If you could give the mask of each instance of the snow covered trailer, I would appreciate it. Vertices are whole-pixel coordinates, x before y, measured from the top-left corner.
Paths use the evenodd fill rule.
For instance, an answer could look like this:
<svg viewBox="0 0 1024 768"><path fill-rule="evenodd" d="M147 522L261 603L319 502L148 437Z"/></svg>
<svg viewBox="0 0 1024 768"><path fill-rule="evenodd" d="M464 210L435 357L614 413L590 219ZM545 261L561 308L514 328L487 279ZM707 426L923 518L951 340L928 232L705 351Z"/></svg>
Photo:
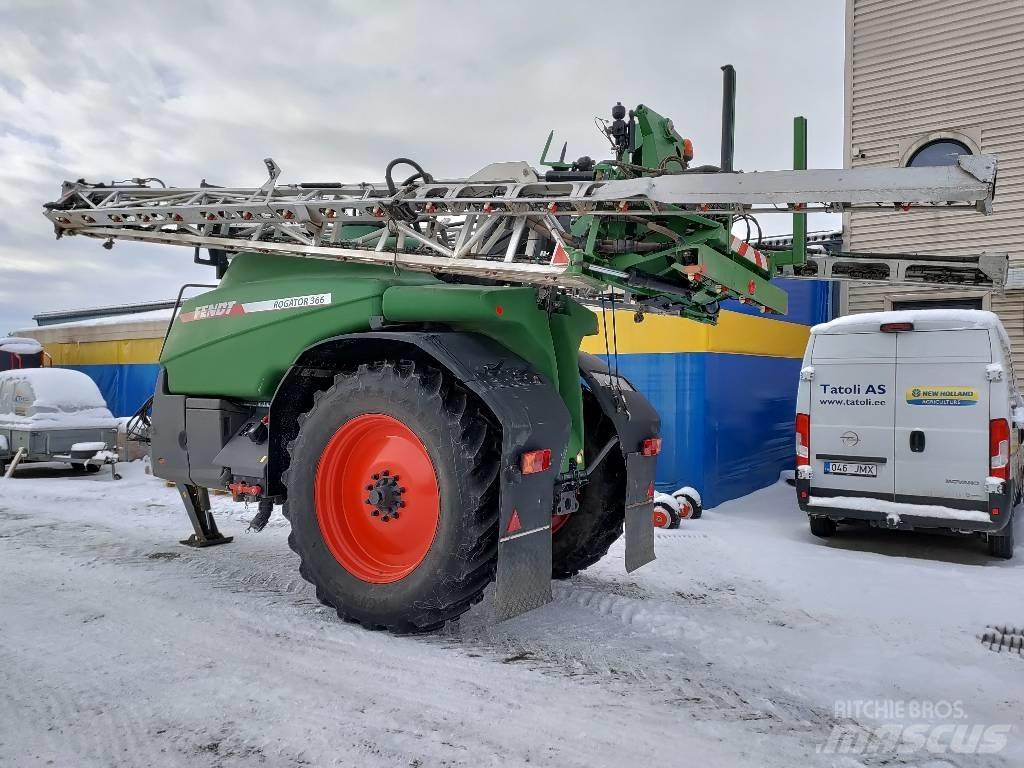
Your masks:
<svg viewBox="0 0 1024 768"><path fill-rule="evenodd" d="M994 313L972 310L922 310L863 314L841 318L813 328L800 377L796 423L797 492L800 506L809 515L812 534L823 537L836 533L836 522L866 521L873 526L906 529L933 529L986 536L992 556L1011 558L1013 551L1013 510L1022 488L1021 440L1024 435L1024 410L1015 383L1007 333Z"/></svg>
<svg viewBox="0 0 1024 768"><path fill-rule="evenodd" d="M77 371L54 368L36 368L0 372L0 473L21 452L21 462L64 462L81 471L98 471L103 464L111 463L116 446L118 425L108 409L94 382L85 374Z"/></svg>

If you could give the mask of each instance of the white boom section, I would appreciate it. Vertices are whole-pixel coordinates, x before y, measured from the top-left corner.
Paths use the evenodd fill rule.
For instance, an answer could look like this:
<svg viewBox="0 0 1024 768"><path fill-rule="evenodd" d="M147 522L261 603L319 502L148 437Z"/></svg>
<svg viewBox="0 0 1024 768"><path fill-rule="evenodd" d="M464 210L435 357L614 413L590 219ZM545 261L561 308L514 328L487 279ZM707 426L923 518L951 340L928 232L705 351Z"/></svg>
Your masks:
<svg viewBox="0 0 1024 768"><path fill-rule="evenodd" d="M974 286L1001 289L1005 286L1008 272L1008 254L984 252L976 256L944 256L911 254L833 253L809 250L807 254L807 263L798 267L784 267L781 273L787 277L881 283L944 285L963 287Z"/></svg>
<svg viewBox="0 0 1024 768"><path fill-rule="evenodd" d="M627 217L647 223L650 230L670 232L654 220L683 215L717 216L788 212L836 212L894 206L908 211L961 208L990 212L996 173L996 160L988 155L961 156L957 165L947 167L755 172L719 174L683 173L628 180L544 182L527 163L496 163L467 179L413 184L392 189L383 184L277 184L280 168L270 159L265 160L271 178L259 188L171 188L147 186L148 179L110 185L65 182L61 199L44 210L58 233L219 249L229 252L254 251L388 265L414 270L469 275L539 285L554 285L594 292L605 287L599 275L612 273L600 264L572 263L561 246L569 244L568 223L579 215Z"/></svg>
<svg viewBox="0 0 1024 768"><path fill-rule="evenodd" d="M598 200L611 199L616 200L634 196L661 203L707 205L712 210L728 210L740 200L743 208L736 213L759 213L792 210L798 205L811 212L841 212L863 208L875 209L882 205L909 206L958 203L976 207L986 213L991 209L991 190L996 174L996 160L990 155L960 155L956 165L934 167L866 168L834 170L775 171L746 173L678 174L619 181L593 191L592 197Z"/></svg>

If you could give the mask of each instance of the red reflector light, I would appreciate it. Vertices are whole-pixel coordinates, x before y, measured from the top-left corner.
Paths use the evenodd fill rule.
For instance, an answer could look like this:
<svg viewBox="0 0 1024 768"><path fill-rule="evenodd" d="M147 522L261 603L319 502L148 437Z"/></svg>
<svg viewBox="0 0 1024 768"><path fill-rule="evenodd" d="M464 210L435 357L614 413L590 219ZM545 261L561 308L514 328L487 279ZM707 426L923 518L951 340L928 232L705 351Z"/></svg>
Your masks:
<svg viewBox="0 0 1024 768"><path fill-rule="evenodd" d="M1010 458L1009 454L1010 446L1010 433L1008 421L1004 419L991 419L990 424L990 475L1005 481L1008 480Z"/></svg>
<svg viewBox="0 0 1024 768"><path fill-rule="evenodd" d="M641 452L643 456L650 457L656 456L660 453L662 442L660 437L659 437L645 439L641 445Z"/></svg>
<svg viewBox="0 0 1024 768"><path fill-rule="evenodd" d="M883 332L890 333L910 331L914 331L914 324L911 322L892 322L888 323L884 323L880 325L880 331Z"/></svg>
<svg viewBox="0 0 1024 768"><path fill-rule="evenodd" d="M796 416L795 429L796 440L795 451L796 467L810 464L809 452L810 434L810 419L809 414L798 413Z"/></svg>
<svg viewBox="0 0 1024 768"><path fill-rule="evenodd" d="M999 516L1000 512L1000 508L994 506L991 510L991 516Z"/></svg>
<svg viewBox="0 0 1024 768"><path fill-rule="evenodd" d="M551 465L551 449L542 449L533 451L526 452L521 455L521 470L524 475L538 473L549 469Z"/></svg>
<svg viewBox="0 0 1024 768"><path fill-rule="evenodd" d="M693 159L694 155L694 149L692 141L687 138L683 140L683 158L688 161Z"/></svg>
<svg viewBox="0 0 1024 768"><path fill-rule="evenodd" d="M506 530L506 534L516 533L522 529L522 524L517 510L514 510L508 524Z"/></svg>
<svg viewBox="0 0 1024 768"><path fill-rule="evenodd" d="M655 493L655 486L653 480L649 486L647 490L647 500L653 500Z"/></svg>

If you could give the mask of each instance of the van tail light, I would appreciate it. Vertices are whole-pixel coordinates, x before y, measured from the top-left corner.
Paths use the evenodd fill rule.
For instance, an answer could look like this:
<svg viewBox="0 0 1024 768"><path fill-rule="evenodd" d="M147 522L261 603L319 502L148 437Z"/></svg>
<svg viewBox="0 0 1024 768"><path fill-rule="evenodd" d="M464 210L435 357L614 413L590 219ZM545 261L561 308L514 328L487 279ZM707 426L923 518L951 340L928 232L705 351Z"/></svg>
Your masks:
<svg viewBox="0 0 1024 768"><path fill-rule="evenodd" d="M796 467L810 464L810 453L809 449L810 441L810 418L808 414L797 413L796 417L795 430L795 460Z"/></svg>
<svg viewBox="0 0 1024 768"><path fill-rule="evenodd" d="M989 436L990 454L990 476L1004 480L1008 480L1009 476L1010 433L1008 421L1004 419L991 419L990 424Z"/></svg>
<svg viewBox="0 0 1024 768"><path fill-rule="evenodd" d="M891 333L914 331L914 324L911 322L891 322L880 324L880 332Z"/></svg>

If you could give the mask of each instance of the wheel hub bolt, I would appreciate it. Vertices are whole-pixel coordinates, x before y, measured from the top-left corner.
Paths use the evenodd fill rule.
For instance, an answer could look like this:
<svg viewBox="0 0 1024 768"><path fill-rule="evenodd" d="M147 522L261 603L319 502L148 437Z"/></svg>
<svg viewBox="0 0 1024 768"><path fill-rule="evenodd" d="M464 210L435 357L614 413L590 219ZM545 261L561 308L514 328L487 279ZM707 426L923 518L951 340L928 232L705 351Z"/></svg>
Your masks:
<svg viewBox="0 0 1024 768"><path fill-rule="evenodd" d="M370 477L374 482L366 486L368 494L363 502L373 508L370 511L371 516L380 518L382 522L388 522L392 519L399 519L398 510L406 506L406 501L401 497L408 489L398 485L399 476L390 474L390 470L383 470L379 473L375 473Z"/></svg>

